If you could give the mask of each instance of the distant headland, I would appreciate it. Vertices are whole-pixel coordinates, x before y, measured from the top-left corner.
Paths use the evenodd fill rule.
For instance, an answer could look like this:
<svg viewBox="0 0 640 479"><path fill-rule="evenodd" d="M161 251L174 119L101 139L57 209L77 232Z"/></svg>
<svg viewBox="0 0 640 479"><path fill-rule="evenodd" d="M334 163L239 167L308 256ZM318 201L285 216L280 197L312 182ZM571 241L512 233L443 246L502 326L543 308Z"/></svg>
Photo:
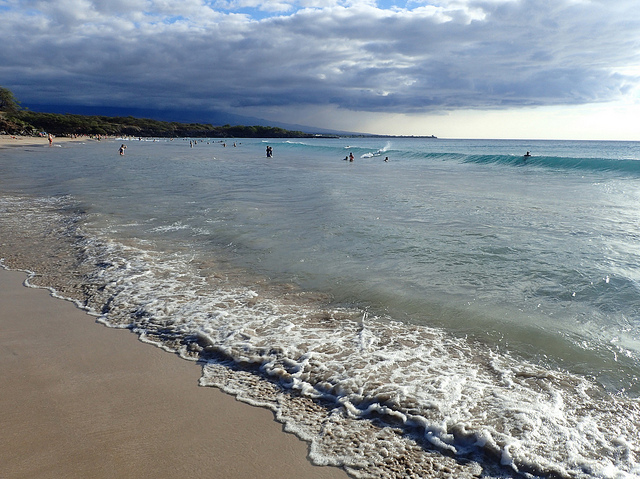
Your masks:
<svg viewBox="0 0 640 479"><path fill-rule="evenodd" d="M21 108L10 90L0 87L0 134L28 136L39 136L43 133L66 137L83 136L123 136L136 137L199 138L372 138L437 138L433 135L425 136L403 136L351 133L317 133L306 131L292 130L274 126L254 125L250 126L225 124L220 126L204 123L191 123L159 120L129 116L115 116L36 112Z"/></svg>

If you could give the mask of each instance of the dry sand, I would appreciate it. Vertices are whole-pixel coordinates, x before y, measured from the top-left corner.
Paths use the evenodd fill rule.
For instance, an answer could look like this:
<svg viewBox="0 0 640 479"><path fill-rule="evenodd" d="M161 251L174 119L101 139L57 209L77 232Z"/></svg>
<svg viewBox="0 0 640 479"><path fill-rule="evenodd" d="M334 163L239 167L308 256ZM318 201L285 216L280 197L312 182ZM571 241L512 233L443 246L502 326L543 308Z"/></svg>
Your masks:
<svg viewBox="0 0 640 479"><path fill-rule="evenodd" d="M5 479L24 478L154 478L300 478L347 478L343 470L331 467L315 467L307 459L307 444L284 432L270 411L241 403L216 389L198 387L199 365L140 342L130 331L106 328L69 302L52 298L46 290L23 287L26 274L0 269L0 477Z"/></svg>

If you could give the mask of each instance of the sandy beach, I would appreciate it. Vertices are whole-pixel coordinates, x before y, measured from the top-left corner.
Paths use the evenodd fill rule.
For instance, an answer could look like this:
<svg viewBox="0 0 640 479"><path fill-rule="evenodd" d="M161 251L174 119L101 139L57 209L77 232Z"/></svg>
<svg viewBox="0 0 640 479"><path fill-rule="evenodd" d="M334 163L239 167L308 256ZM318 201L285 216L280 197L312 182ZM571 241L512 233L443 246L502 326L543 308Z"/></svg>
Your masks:
<svg viewBox="0 0 640 479"><path fill-rule="evenodd" d="M307 444L283 430L270 411L246 405L215 389L198 387L199 366L139 341L132 332L107 328L69 302L52 298L47 290L23 287L26 274L0 269L0 425L0 478L176 478L181 477L246 478L347 478L342 469L314 466L307 460Z"/></svg>
<svg viewBox="0 0 640 479"><path fill-rule="evenodd" d="M0 148L36 146L44 146L48 147L49 145L47 137L22 136L16 135L0 135ZM53 141L53 145L61 143L76 141L86 141L88 137L73 138L67 137L55 137Z"/></svg>

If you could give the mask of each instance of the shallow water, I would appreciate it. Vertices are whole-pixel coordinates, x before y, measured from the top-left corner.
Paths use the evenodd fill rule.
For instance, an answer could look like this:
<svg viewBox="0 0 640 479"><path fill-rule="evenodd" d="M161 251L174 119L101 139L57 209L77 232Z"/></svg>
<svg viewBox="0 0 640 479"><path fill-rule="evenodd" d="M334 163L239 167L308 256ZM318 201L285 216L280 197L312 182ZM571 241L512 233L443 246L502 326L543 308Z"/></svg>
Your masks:
<svg viewBox="0 0 640 479"><path fill-rule="evenodd" d="M640 143L594 142L374 139L246 140L223 147L219 140L201 140L191 149L188 140L129 141L125 157L116 154L120 142L107 141L39 148L0 150L0 254L6 266L35 272L32 283L48 286L92 311L107 325L133 329L145 340L205 362L201 384L218 386L252 403L272 408L286 427L311 442L311 458L318 463L340 464L357 477L406 477L410 474L459 477L512 475L574 477L639 477L639 407L640 339L637 238L640 215ZM274 158L263 157L267 143L274 147ZM351 151L357 157L353 163L342 160Z"/></svg>

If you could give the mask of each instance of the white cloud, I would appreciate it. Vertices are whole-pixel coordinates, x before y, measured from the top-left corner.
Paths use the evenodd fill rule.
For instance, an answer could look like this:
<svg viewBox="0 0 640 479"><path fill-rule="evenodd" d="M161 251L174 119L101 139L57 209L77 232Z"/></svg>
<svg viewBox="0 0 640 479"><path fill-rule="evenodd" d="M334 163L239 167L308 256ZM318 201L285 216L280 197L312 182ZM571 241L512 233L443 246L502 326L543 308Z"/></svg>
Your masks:
<svg viewBox="0 0 640 479"><path fill-rule="evenodd" d="M496 110L533 106L575 105L606 102L637 95L640 70L640 12L631 0L611 2L563 0L467 0L395 4L383 9L370 0L214 0L5 0L0 2L2 50L0 54L0 85L11 88L22 102L50 103L52 96L64 102L156 107L168 105L226 109L321 107L327 105L355 111L411 114L449 110Z"/></svg>

